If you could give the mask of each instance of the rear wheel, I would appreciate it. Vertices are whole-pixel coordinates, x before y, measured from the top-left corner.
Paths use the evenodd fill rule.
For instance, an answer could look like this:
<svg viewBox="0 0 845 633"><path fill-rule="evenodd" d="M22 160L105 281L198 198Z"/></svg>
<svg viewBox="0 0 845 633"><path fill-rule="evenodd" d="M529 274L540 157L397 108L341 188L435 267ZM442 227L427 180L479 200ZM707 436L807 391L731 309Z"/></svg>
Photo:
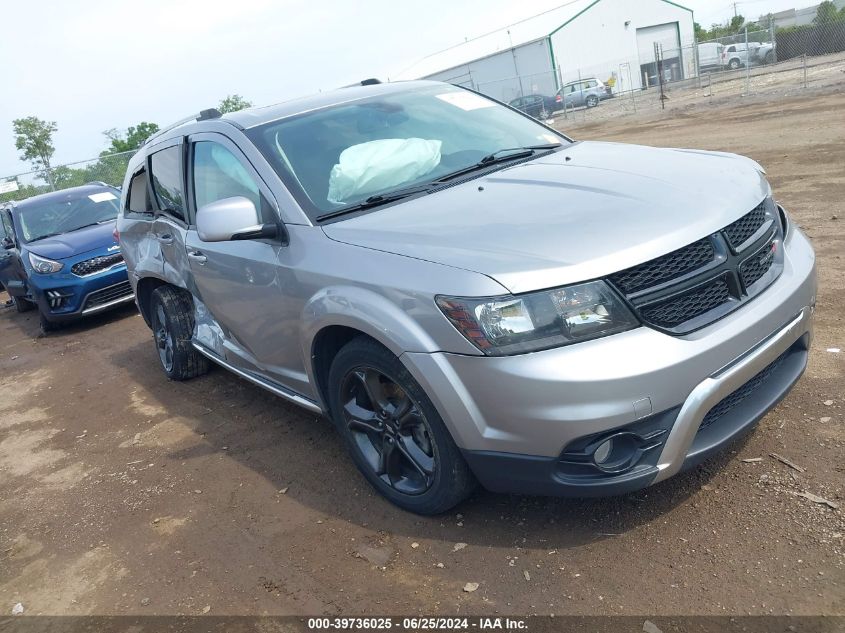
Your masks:
<svg viewBox="0 0 845 633"><path fill-rule="evenodd" d="M349 342L338 354L331 367L329 377L329 403L334 423L343 437L356 465L369 482L386 498L401 508L420 514L428 515L442 513L466 498L476 485L472 474L437 411L423 390L397 357L376 342L362 337Z"/></svg>
<svg viewBox="0 0 845 633"><path fill-rule="evenodd" d="M730 60L729 64L729 68L735 70L739 68L741 64L739 60L740 59L735 58Z"/></svg>
<svg viewBox="0 0 845 633"><path fill-rule="evenodd" d="M208 360L193 347L191 342L194 324L192 304L184 293L170 286L164 285L153 290L151 301L151 318L154 340L161 364L168 378L175 380L186 380L206 373L208 369Z"/></svg>
<svg viewBox="0 0 845 633"><path fill-rule="evenodd" d="M586 100L586 106L589 108L595 107L599 104L599 100L597 96L595 95L589 95Z"/></svg>

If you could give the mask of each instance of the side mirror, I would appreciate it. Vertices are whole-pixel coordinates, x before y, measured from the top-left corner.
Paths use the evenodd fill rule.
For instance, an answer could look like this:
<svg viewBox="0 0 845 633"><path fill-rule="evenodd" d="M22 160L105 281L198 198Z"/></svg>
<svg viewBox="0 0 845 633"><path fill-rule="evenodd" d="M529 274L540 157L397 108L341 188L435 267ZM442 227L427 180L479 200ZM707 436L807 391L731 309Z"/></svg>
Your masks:
<svg viewBox="0 0 845 633"><path fill-rule="evenodd" d="M215 242L277 237L278 227L274 224L262 224L254 203L246 197L235 196L210 203L198 209L196 220L198 236L203 242Z"/></svg>

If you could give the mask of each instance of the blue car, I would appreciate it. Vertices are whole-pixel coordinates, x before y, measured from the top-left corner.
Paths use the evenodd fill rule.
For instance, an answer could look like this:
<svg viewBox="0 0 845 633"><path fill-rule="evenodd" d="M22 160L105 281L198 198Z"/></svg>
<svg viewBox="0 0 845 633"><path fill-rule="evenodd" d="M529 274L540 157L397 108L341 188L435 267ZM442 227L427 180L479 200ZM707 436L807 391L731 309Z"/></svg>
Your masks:
<svg viewBox="0 0 845 633"><path fill-rule="evenodd" d="M3 227L0 233L0 282L7 290L19 312L38 308L42 331L51 331L63 323L106 310L132 301L134 297L115 232L115 221L119 207L120 191L103 183L93 183L37 196L16 203L7 204L0 212Z"/></svg>

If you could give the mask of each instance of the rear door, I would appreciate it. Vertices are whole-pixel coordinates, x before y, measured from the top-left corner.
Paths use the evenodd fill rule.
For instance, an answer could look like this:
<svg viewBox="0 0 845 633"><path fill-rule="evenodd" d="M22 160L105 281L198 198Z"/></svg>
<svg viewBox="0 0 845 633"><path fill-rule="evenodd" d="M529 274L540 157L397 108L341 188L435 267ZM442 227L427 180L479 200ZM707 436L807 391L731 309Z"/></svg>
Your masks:
<svg viewBox="0 0 845 633"><path fill-rule="evenodd" d="M583 106L585 102L584 90L585 82L578 82L572 85L572 103L573 107L578 107Z"/></svg>
<svg viewBox="0 0 845 633"><path fill-rule="evenodd" d="M187 234L187 246L191 272L199 295L210 317L206 329L197 328L199 340L234 366L258 373L298 393L307 393L309 389L299 346L298 323L305 301L292 290L297 285L289 278L280 282L280 270L287 269L290 252L279 238L212 242L202 242L193 223ZM270 190L237 146L228 137L215 133L200 133L190 136L189 181L192 216L201 206L229 197L242 196L252 200L265 223L280 223L275 200Z"/></svg>
<svg viewBox="0 0 845 633"><path fill-rule="evenodd" d="M185 236L188 226L187 209L185 191L185 146L181 139L173 139L151 149L148 161L149 169L149 179L153 209L152 234L157 243L162 265L162 276L167 280L178 285L185 285L189 269L185 248Z"/></svg>

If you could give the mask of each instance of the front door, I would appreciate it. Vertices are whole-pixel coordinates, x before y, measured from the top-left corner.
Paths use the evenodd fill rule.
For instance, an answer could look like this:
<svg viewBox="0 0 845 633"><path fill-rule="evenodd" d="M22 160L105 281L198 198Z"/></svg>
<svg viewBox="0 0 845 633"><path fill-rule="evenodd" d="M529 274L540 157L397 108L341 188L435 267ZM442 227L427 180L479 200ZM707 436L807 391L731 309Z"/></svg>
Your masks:
<svg viewBox="0 0 845 633"><path fill-rule="evenodd" d="M0 282L10 295L18 297L25 296L27 291L25 282L26 276L20 257L20 253L12 222L11 213L7 210L0 210L0 239L2 243L0 247Z"/></svg>
<svg viewBox="0 0 845 633"><path fill-rule="evenodd" d="M263 239L216 242L202 242L193 224L186 234L187 256L196 288L210 317L207 331L197 331L200 343L223 348L226 361L243 369L252 370L300 394L310 393L299 344L298 325L304 299L284 290L287 283L280 281L280 259L286 259L290 250L277 239ZM242 196L252 201L261 214L263 222L279 222L272 194L235 144L225 136L214 133L201 133L190 138L189 180L195 212L204 205L229 197Z"/></svg>

